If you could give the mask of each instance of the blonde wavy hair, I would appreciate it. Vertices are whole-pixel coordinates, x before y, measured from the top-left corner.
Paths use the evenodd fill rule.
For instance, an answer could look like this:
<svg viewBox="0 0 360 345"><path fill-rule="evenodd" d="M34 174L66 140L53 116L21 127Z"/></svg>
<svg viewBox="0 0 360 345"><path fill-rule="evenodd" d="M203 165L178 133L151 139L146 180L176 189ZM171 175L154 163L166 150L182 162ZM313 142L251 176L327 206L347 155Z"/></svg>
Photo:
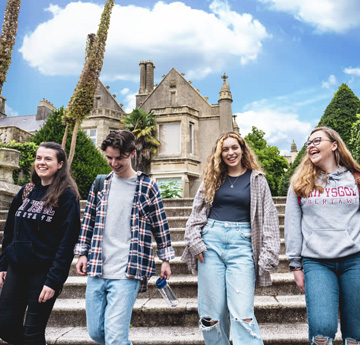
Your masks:
<svg viewBox="0 0 360 345"><path fill-rule="evenodd" d="M325 186L317 185L318 178L321 173L325 173L325 182L326 180L327 172L322 171L320 168L313 164L308 154L306 154L302 159L301 163L296 169L291 181L295 194L301 197L307 197L313 189L317 190L322 194ZM335 161L338 167L341 165L347 168L354 175L355 181L356 179L355 173L360 173L360 166L353 158L350 152L338 133L330 127L316 127L310 134L310 137L314 132L323 131L331 141L337 143L337 148L334 152Z"/></svg>
<svg viewBox="0 0 360 345"><path fill-rule="evenodd" d="M211 205L214 199L215 193L226 179L228 169L222 158L222 148L224 140L228 138L235 138L238 142L241 148L242 154L241 162L242 166L252 170L262 171L255 154L243 138L237 132L228 132L220 135L212 149L211 153L207 159L203 171L203 186L204 184L203 192L205 201Z"/></svg>

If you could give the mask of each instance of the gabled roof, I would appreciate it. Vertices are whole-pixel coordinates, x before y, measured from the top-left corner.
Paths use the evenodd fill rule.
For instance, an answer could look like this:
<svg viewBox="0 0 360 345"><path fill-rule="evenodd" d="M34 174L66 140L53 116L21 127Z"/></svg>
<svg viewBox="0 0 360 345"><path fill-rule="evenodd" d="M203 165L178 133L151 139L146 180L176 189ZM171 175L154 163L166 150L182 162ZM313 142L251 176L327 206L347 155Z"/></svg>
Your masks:
<svg viewBox="0 0 360 345"><path fill-rule="evenodd" d="M28 115L24 116L10 116L3 118L0 119L0 127L4 127L15 126L28 132L32 133L41 128L45 121L43 120L36 120L36 115Z"/></svg>

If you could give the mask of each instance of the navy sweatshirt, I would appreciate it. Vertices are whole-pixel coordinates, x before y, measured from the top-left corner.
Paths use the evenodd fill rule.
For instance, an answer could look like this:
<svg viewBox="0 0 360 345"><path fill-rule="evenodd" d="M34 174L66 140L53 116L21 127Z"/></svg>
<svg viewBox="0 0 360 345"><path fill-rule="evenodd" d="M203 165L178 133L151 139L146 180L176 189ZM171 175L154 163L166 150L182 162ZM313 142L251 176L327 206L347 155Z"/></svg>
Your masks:
<svg viewBox="0 0 360 345"><path fill-rule="evenodd" d="M29 194L26 199L22 202L23 187L13 200L9 210L5 226L2 253L0 257L0 271L6 271L8 264L12 264L16 268L46 271L48 272L45 285L55 290L59 290L66 280L73 257L73 250L74 246L77 241L80 229L80 206L74 191L70 189L66 189L59 201L59 207L44 207L45 202L43 198L46 193L48 186L42 186L39 182Z"/></svg>

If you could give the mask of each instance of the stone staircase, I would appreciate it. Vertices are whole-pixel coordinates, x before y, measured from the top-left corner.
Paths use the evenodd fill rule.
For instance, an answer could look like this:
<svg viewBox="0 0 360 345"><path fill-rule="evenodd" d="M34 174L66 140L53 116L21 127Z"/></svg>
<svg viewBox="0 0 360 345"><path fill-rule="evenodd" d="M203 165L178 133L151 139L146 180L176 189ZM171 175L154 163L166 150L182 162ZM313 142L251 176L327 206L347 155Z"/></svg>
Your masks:
<svg viewBox="0 0 360 345"><path fill-rule="evenodd" d="M131 322L130 337L134 345L204 345L201 333L198 327L197 300L197 277L188 272L186 265L179 259L185 247L183 241L185 225L190 214L193 199L166 199L164 203L171 231L172 244L176 253L176 258L171 262L172 276L170 280L170 284L179 301L179 305L175 308L170 308L161 297L155 286L156 276L149 281L149 290L144 294L139 294L134 308ZM269 287L256 289L255 304L255 313L258 320L265 344L286 345L302 345L309 344L307 337L307 330L305 300L293 281L292 274L288 272L288 265L285 254L285 247L283 238L284 226L285 198L274 198L279 214L281 237L281 247L280 264L272 275L273 286ZM86 277L77 276L75 269L76 259L73 260L69 277L64 286L63 292L56 302L48 324L47 333L47 344L78 345L95 344L89 337L86 330L85 299ZM0 211L0 244L2 241L2 235L7 211ZM157 259L156 264L158 273L161 262ZM334 344L341 345L338 335ZM81 201L82 211L85 206L85 202Z"/></svg>

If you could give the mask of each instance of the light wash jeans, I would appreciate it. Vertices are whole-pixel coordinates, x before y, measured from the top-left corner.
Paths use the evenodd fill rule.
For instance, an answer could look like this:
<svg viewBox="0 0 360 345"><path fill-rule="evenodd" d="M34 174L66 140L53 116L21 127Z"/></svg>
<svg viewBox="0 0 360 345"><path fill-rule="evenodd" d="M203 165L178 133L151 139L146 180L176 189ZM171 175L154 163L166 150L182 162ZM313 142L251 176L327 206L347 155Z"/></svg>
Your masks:
<svg viewBox="0 0 360 345"><path fill-rule="evenodd" d="M200 320L199 324L203 334L206 345L229 345L230 317L232 340L232 345L262 345L263 343L260 332L254 313L255 270L251 242L251 229L249 223L220 222L209 219L207 223L202 230L202 237L207 248L207 252L203 252L205 263L198 263L198 308ZM210 325L210 321L216 321L215 325ZM251 319L250 323L245 321Z"/></svg>
<svg viewBox="0 0 360 345"><path fill-rule="evenodd" d="M97 277L88 277L86 292L86 306L87 328L90 336L93 340L102 345L130 345L132 344L128 337L132 311L138 292L140 280L128 279L105 279Z"/></svg>
<svg viewBox="0 0 360 345"><path fill-rule="evenodd" d="M304 273L305 279L305 291L309 330L309 340L311 344L324 344L332 345L338 326L338 312L340 308L340 321L343 344L360 344L360 253L359 253L342 258L330 260L303 258ZM326 340L322 342L315 339L319 336Z"/></svg>

